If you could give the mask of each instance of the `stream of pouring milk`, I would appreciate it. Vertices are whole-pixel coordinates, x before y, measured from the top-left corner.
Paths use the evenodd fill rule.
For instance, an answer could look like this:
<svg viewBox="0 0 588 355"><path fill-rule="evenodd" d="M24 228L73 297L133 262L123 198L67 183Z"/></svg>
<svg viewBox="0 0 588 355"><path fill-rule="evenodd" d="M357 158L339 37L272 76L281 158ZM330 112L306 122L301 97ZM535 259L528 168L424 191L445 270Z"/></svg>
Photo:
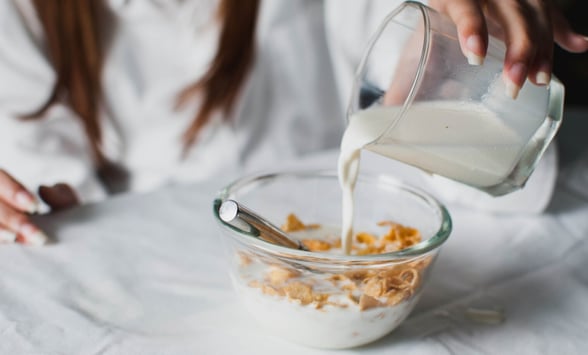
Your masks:
<svg viewBox="0 0 588 355"><path fill-rule="evenodd" d="M353 232L354 200L354 190L359 171L360 153L363 148L393 159L401 161L439 175L477 187L488 187L498 184L510 174L525 144L524 140L513 130L504 124L501 119L480 105L451 102L430 102L413 104L410 109L385 138L385 143L371 144L383 134L397 114L399 107L379 107L358 112L349 119L349 123L342 139L338 167L339 180L342 188L342 246L345 253L350 254Z"/></svg>

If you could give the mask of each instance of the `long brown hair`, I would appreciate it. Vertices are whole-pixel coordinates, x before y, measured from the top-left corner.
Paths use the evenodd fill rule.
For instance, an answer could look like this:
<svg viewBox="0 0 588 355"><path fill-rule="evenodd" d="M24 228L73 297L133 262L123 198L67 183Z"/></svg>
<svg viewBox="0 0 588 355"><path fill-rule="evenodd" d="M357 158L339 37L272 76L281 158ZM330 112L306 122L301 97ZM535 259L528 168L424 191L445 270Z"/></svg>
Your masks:
<svg viewBox="0 0 588 355"><path fill-rule="evenodd" d="M62 102L69 106L80 118L91 146L97 165L101 166L107 162L100 148L102 135L99 120L99 110L103 99L101 81L103 53L100 28L102 18L107 12L103 0L32 0L45 33L47 50L56 74L56 80L51 94L45 104L33 114L26 116L30 118L41 117L55 102ZM211 65L205 75L200 80L179 93L178 101L180 105L198 95L202 95L202 103L199 111L184 135L185 149L194 143L200 130L209 120L214 112L220 111L227 116L233 108L241 88L253 63L254 51L254 38L259 0L221 0L218 15L221 25L221 29L218 48Z"/></svg>

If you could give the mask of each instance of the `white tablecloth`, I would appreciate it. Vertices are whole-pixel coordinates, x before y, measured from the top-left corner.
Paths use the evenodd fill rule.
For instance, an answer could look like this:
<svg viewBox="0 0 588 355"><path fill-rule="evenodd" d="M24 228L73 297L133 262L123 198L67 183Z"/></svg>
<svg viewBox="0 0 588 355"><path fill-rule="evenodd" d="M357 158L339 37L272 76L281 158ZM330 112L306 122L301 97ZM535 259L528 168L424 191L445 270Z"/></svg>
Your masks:
<svg viewBox="0 0 588 355"><path fill-rule="evenodd" d="M37 220L56 240L54 244L40 249L7 244L0 247L0 354L320 354L333 352L306 348L270 336L251 321L232 290L224 264L223 251L211 212L213 195L228 179L200 184L170 187L144 195L123 195L96 205L90 205L50 216L41 216ZM340 351L341 354L481 354L579 354L588 352L588 155L586 150L566 160L552 201L546 213L532 216L495 215L457 206L449 206L454 222L454 231L442 251L420 302L408 320L392 334L377 342L361 348ZM472 307L503 310L505 322L494 325L477 322L465 316L465 311Z"/></svg>

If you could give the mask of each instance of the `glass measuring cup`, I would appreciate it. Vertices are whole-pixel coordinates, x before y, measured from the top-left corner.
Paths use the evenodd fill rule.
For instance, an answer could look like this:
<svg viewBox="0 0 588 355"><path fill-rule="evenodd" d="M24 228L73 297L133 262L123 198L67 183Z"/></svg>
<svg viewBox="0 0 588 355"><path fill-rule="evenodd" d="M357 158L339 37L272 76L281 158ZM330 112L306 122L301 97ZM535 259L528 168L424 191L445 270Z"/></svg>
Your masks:
<svg viewBox="0 0 588 355"><path fill-rule="evenodd" d="M564 87L555 77L548 86L537 86L527 82L514 100L508 94L502 78L502 70L505 54L505 44L490 36L487 56L483 65L470 65L460 49L456 28L449 18L418 2L407 1L390 13L373 36L357 70L348 111L348 130L355 131L365 143L365 149L466 184L495 196L503 195L523 187L560 125L563 111Z"/></svg>

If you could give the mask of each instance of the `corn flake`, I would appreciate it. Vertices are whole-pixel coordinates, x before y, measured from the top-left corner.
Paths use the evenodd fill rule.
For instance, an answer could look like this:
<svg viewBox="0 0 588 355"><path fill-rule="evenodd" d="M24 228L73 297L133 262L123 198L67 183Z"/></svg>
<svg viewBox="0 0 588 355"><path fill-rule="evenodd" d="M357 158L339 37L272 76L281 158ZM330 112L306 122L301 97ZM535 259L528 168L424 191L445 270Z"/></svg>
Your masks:
<svg viewBox="0 0 588 355"><path fill-rule="evenodd" d="M376 269L358 268L330 275L325 279L331 282L333 287L344 292L349 300L363 311L373 308L396 305L410 298L420 286L421 278L421 272L434 260L430 255L414 261L402 264L398 264L377 270ZM347 308L348 304L340 302L329 301L330 294L325 292L315 292L314 287L317 287L317 280L312 279L301 281L302 273L297 270L271 263L263 281L254 280L249 283L250 287L259 288L265 294L287 298L302 305L311 305L316 309L321 309L328 304L335 307ZM382 221L377 225L390 227L381 237L372 234L363 232L355 234L351 252L358 255L367 255L378 254L396 251L409 247L421 241L421 235L417 229L409 227L390 221ZM316 239L305 239L301 241L308 250L315 252L324 252L342 247L340 237L332 240ZM289 214L282 228L286 232L292 232L320 228L320 224L311 224L305 225L295 214ZM252 263L251 256L244 254L240 254L240 264L244 267Z"/></svg>
<svg viewBox="0 0 588 355"><path fill-rule="evenodd" d="M304 239L303 241L302 239L302 244L310 251L316 252L321 251L327 251L331 249L331 244L328 242L323 240L313 239Z"/></svg>
<svg viewBox="0 0 588 355"><path fill-rule="evenodd" d="M362 294L359 299L359 306L360 310L367 310L373 308L379 307L383 305L379 300L375 298L365 294Z"/></svg>
<svg viewBox="0 0 588 355"><path fill-rule="evenodd" d="M275 285L280 285L290 279L300 276L300 272L296 270L292 269L288 269L273 265L275 266L270 266L269 270L266 275L266 278L270 284Z"/></svg>
<svg viewBox="0 0 588 355"><path fill-rule="evenodd" d="M362 243L364 244L371 245L375 244L378 239L377 237L372 234L362 232L357 234L356 234L355 238L358 243Z"/></svg>

